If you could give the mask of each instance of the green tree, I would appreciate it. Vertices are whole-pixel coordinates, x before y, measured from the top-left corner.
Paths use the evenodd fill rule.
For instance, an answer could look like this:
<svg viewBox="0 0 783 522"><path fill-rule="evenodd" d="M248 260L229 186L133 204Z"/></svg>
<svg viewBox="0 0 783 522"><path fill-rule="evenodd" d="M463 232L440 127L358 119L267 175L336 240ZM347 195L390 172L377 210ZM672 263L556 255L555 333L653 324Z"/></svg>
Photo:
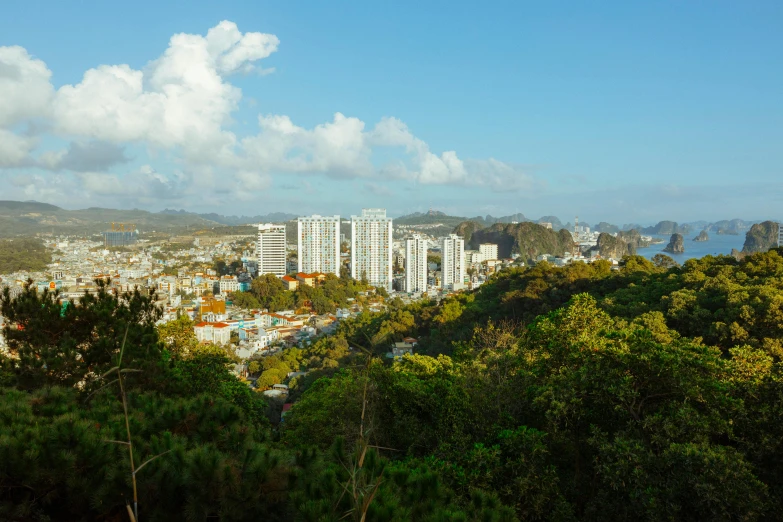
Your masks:
<svg viewBox="0 0 783 522"><path fill-rule="evenodd" d="M145 370L147 376L156 372L156 360L160 358L161 349L155 325L161 314L152 297L144 294L138 289L126 294L115 294L104 280L96 280L97 292L85 294L78 303L64 307L58 294L45 291L39 294L29 282L22 294L12 299L7 288L0 299L0 312L7 319L3 332L11 355L17 358L14 368L20 386L30 389L46 385L80 386L89 389L100 375L115 365L126 330L128 347L124 358L129 365Z"/></svg>

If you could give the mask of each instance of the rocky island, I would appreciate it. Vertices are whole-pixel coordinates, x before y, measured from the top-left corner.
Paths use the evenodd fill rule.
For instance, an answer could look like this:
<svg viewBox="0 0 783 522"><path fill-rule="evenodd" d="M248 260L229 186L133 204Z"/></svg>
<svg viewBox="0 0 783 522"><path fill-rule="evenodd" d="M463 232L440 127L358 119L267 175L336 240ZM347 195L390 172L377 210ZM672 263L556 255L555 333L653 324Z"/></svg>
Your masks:
<svg viewBox="0 0 783 522"><path fill-rule="evenodd" d="M619 259L627 255L636 255L636 250L635 246L632 242L627 242L619 235L616 237L608 233L601 232L598 237L596 246L591 249L591 253L598 253L602 257L606 258Z"/></svg>
<svg viewBox="0 0 783 522"><path fill-rule="evenodd" d="M684 245L684 239L682 235L678 233L676 233L671 236L669 244L662 250L665 252L676 254L685 252Z"/></svg>
<svg viewBox="0 0 783 522"><path fill-rule="evenodd" d="M698 242L704 242L709 241L709 237L707 232L706 230L702 230L694 239L693 237L693 241Z"/></svg>
<svg viewBox="0 0 783 522"><path fill-rule="evenodd" d="M751 254L759 252L765 252L771 248L777 246L778 234L778 223L771 221L766 221L752 225L747 233L742 251L743 254Z"/></svg>

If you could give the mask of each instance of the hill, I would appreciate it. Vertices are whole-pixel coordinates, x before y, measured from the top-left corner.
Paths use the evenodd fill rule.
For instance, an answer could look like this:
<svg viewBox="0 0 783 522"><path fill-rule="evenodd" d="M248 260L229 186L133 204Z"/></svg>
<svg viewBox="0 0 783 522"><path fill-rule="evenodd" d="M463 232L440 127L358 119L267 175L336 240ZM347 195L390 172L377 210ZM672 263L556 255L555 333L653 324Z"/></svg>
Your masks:
<svg viewBox="0 0 783 522"><path fill-rule="evenodd" d="M498 245L498 254L500 258L509 258L513 254L518 253L526 260L534 259L541 254L547 254L561 256L572 247L573 242L571 234L566 230L556 232L543 226L530 222L511 224L496 223L487 228L479 228L469 222L464 222L455 228L463 233L472 232L470 236L469 245L472 249L478 249L478 245L482 243L493 243Z"/></svg>
<svg viewBox="0 0 783 522"><path fill-rule="evenodd" d="M110 229L112 223L134 224L142 233L154 231L168 233L173 233L213 227L221 224L192 214L176 214L154 213L137 209L127 210L119 210L93 207L79 210L68 210L49 204L34 202L1 201L0 206L0 237L16 237L44 233L86 235L96 234Z"/></svg>
<svg viewBox="0 0 783 522"><path fill-rule="evenodd" d="M177 215L181 215L197 217L210 221L230 226L247 225L262 223L281 223L292 220L295 220L298 216L294 214L278 212L270 213L265 215L247 216L227 216L215 213L194 213L183 210L164 209L160 214Z"/></svg>
<svg viewBox="0 0 783 522"><path fill-rule="evenodd" d="M742 253L747 254L761 252L765 252L771 248L777 246L778 236L778 224L772 221L765 221L761 223L754 224L746 234L746 238L743 246Z"/></svg>
<svg viewBox="0 0 783 522"><path fill-rule="evenodd" d="M0 274L7 274L19 271L43 271L51 261L51 255L46 249L42 242L36 239L30 238L21 238L10 240L0 240Z"/></svg>

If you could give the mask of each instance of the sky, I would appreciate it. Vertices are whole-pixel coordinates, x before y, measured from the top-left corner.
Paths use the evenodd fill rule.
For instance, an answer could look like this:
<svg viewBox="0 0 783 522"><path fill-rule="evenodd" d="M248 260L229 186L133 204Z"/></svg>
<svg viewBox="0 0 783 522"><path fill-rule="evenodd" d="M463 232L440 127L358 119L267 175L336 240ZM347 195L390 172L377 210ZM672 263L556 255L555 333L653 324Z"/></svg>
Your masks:
<svg viewBox="0 0 783 522"><path fill-rule="evenodd" d="M783 1L552 2L362 1L133 2L4 0L0 22L0 199L47 201L65 208L108 207L159 211L165 208L248 216L277 212L350 216L364 207L385 207L393 217L432 208L454 215L557 215L564 221L647 223L663 220L783 219Z"/></svg>

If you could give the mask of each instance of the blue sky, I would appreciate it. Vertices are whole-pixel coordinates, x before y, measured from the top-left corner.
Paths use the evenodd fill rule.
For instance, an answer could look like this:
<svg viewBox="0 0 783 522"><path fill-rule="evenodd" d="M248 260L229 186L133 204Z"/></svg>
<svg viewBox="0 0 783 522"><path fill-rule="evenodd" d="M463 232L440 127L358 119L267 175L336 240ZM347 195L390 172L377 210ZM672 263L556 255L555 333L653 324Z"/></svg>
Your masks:
<svg viewBox="0 0 783 522"><path fill-rule="evenodd" d="M0 176L8 199L38 199L69 207L104 206L158 210L168 207L228 214L299 213L355 214L363 206L385 206L394 215L434 208L461 215L525 213L621 223L742 217L752 219L783 218L783 2L663 2L133 2L21 2L5 1L0 26L0 117ZM174 42L177 34L193 35Z"/></svg>

